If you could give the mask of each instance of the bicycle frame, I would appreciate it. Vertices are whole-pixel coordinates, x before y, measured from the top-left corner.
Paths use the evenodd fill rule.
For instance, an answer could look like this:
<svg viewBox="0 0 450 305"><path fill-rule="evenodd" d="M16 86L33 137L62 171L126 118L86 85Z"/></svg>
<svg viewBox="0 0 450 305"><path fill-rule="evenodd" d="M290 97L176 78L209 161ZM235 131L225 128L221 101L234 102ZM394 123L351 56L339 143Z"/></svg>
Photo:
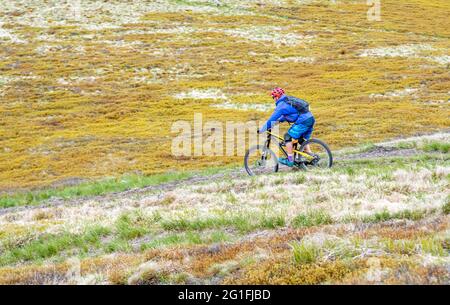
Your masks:
<svg viewBox="0 0 450 305"><path fill-rule="evenodd" d="M267 148L268 147L270 146L271 139L274 138L277 142L279 147L285 156L288 157L288 155L284 147L285 147L285 143L284 138L280 137L279 135L275 134L270 131L266 131L267 135L267 139L265 144ZM306 153L300 151L294 148L293 152L294 152L302 156L308 160L309 161L314 159L314 157Z"/></svg>

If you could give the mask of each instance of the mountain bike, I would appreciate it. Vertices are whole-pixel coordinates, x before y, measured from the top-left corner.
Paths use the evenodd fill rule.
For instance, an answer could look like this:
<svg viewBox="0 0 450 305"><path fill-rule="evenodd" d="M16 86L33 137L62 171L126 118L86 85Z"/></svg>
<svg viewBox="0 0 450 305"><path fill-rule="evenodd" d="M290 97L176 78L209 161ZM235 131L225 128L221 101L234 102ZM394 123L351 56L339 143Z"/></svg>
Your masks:
<svg viewBox="0 0 450 305"><path fill-rule="evenodd" d="M256 145L248 149L244 158L244 163L247 173L252 176L272 172L277 172L279 169L279 164L278 159L275 153L270 147L272 141L276 142L282 153L287 157L288 155L285 148L285 142L282 137L273 133L272 133L270 129L266 131L267 135L264 145ZM294 164L294 168L305 170L312 168L330 168L333 164L333 159L331 151L326 143L318 139L311 138L313 139L305 140L300 144L298 140L293 140ZM308 144L311 152L312 153L307 153L305 149Z"/></svg>

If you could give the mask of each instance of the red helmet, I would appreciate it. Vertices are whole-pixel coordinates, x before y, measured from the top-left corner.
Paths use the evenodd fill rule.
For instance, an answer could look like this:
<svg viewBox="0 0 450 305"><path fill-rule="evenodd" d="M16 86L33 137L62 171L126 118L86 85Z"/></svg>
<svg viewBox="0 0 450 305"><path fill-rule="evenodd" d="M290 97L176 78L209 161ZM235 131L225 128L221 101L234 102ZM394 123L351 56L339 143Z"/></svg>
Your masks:
<svg viewBox="0 0 450 305"><path fill-rule="evenodd" d="M285 92L282 88L278 87L276 87L272 90L271 94L272 98L277 98L277 99L281 97L281 96L285 94Z"/></svg>

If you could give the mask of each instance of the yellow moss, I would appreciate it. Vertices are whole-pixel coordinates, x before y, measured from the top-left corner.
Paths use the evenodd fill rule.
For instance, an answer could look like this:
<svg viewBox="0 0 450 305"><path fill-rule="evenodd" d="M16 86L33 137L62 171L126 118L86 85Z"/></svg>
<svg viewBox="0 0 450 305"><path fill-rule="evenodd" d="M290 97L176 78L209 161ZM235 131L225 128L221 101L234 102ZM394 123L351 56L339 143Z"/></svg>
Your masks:
<svg viewBox="0 0 450 305"><path fill-rule="evenodd" d="M311 264L301 265L293 264L291 260L282 258L267 261L261 264L255 264L241 272L241 274L224 280L224 284L270 284L275 285L286 284L290 285L307 284L309 285L314 284L333 283L337 282L349 274L353 272L353 270L362 267L356 262L351 264L340 262L332 262L317 264Z"/></svg>
<svg viewBox="0 0 450 305"><path fill-rule="evenodd" d="M241 163L241 157L194 158L179 161L170 155L171 123L178 120L192 121L194 112L202 112L205 120L233 121L264 120L269 113L210 108L214 100L181 100L174 98L174 94L195 89L220 88L230 101L240 103L272 103L266 92L275 85L286 87L289 93L303 97L309 101L317 120L315 135L327 141L333 149L355 144L447 128L450 124L448 102L437 106L427 102L448 99L448 66L432 62L431 56L448 55L450 26L447 16L449 1L383 1L381 22L367 21L367 6L364 1L357 3L342 1L332 5L324 2L301 6L294 2L275 8L271 5L253 6L247 10L248 14L229 16L188 11L173 13L148 13L137 23L112 30L90 31L71 26L58 26L42 29L8 23L3 26L25 36L29 42L24 44L2 44L0 68L1 76L12 79L5 84L0 81L0 91L2 119L0 125L0 190L43 186L70 177L98 178L138 170L148 174L169 170L194 169ZM430 50L417 57L359 57L360 52L368 48L410 45L430 45ZM294 46L282 42L278 44L259 36L248 39L252 32L267 34L267 27L277 24L276 34L311 36L311 40ZM369 94L380 94L406 88L418 88L417 97L371 99ZM278 62L280 57L314 57L314 63L292 62ZM236 37L222 31L247 29L250 34ZM191 32L168 31L155 34L156 29L174 30L178 27L193 28ZM35 41L36 37L43 34L52 35L57 41ZM47 46L47 53L40 54L37 50ZM94 33L95 39L85 38Z"/></svg>

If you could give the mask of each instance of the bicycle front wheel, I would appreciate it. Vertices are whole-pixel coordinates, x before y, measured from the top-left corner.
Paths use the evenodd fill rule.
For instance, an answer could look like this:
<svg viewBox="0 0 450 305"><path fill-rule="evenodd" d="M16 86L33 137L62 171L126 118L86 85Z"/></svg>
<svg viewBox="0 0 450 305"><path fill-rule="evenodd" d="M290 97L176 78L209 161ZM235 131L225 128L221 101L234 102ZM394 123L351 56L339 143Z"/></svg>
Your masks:
<svg viewBox="0 0 450 305"><path fill-rule="evenodd" d="M265 146L261 145L257 145L250 148L246 153L244 158L244 162L245 168L247 172L250 176L265 174L272 172L277 172L279 167L278 160L274 152L269 148Z"/></svg>

